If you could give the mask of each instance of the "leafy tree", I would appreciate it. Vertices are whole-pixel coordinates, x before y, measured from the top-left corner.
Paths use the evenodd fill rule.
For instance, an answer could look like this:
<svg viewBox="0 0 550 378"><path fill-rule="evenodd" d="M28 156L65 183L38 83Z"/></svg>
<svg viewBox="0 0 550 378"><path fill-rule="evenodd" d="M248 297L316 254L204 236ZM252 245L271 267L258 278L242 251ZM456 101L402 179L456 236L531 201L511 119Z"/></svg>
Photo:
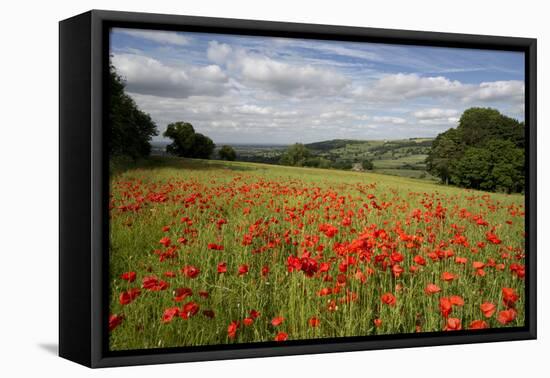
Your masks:
<svg viewBox="0 0 550 378"><path fill-rule="evenodd" d="M162 135L171 139L172 139L172 143L167 146L167 152L182 157L197 158L208 159L211 155L215 147L215 145L211 139L199 133L196 133L192 125L186 122L176 122L168 125L166 130Z"/></svg>
<svg viewBox="0 0 550 378"><path fill-rule="evenodd" d="M451 182L459 186L467 187L468 188L481 189L483 184L488 181L491 167L490 160L491 156L490 152L485 149L476 147L468 147L463 156L458 160L451 162L450 178Z"/></svg>
<svg viewBox="0 0 550 378"><path fill-rule="evenodd" d="M366 170L373 170L374 166L371 160L366 159L362 161L362 168Z"/></svg>
<svg viewBox="0 0 550 378"><path fill-rule="evenodd" d="M311 153L303 144L297 143L290 146L283 154L280 159L280 164L284 165L295 166L304 166L306 162L311 156Z"/></svg>
<svg viewBox="0 0 550 378"><path fill-rule="evenodd" d="M120 156L126 156L135 159L148 156L151 151L151 147L150 142L152 137L158 134L156 125L152 120L150 115L140 110L132 98L125 93L125 83L123 79L116 71L112 63L110 66L110 97L109 118L110 126L109 149L111 157Z"/></svg>
<svg viewBox="0 0 550 378"><path fill-rule="evenodd" d="M448 183L451 175L451 163L462 156L464 148L464 144L462 140L461 132L456 129L450 129L445 132L438 135L433 142L431 149L426 160L428 172L440 178L444 183Z"/></svg>
<svg viewBox="0 0 550 378"><path fill-rule="evenodd" d="M349 170L353 167L351 162L343 160L337 160L332 164L332 168L344 170Z"/></svg>
<svg viewBox="0 0 550 378"><path fill-rule="evenodd" d="M498 191L510 193L523 191L525 178L524 173L524 153L523 149L517 148L511 141L494 139L488 142L484 148L474 147L468 147L465 152L463 157L453 163L452 168L451 182L457 185L469 188L493 191Z"/></svg>
<svg viewBox="0 0 550 378"><path fill-rule="evenodd" d="M438 135L434 141L426 159L428 171L439 178L445 183L451 183L464 187L494 191L521 192L524 188L525 175L524 170L525 125L490 108L471 108L462 113L457 129L450 129Z"/></svg>
<svg viewBox="0 0 550 378"><path fill-rule="evenodd" d="M462 141L469 146L483 146L489 141L493 139L502 139L511 141L518 147L524 147L524 125L516 120L501 114L498 110L490 108L474 108L476 107L465 110L460 119L458 128L462 134Z"/></svg>
<svg viewBox="0 0 550 378"><path fill-rule="evenodd" d="M316 156L314 157L310 157L305 160L304 165L305 166L309 167L322 168L330 168L331 166L331 161L325 158Z"/></svg>
<svg viewBox="0 0 550 378"><path fill-rule="evenodd" d="M223 160L234 161L236 158L236 152L231 146L225 145L218 151L219 158Z"/></svg>

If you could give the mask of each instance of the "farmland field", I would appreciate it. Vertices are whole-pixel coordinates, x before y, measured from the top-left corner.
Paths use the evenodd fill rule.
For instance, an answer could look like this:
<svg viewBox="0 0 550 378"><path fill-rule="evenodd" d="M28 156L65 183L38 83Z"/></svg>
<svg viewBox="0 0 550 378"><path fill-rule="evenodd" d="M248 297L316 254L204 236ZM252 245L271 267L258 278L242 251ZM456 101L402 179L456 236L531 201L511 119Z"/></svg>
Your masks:
<svg viewBox="0 0 550 378"><path fill-rule="evenodd" d="M370 173L291 167L252 163L170 158L152 158L138 164L114 171L111 177L110 219L110 350L120 350L290 340L520 326L524 325L524 227L524 196L489 193L438 185L428 181Z"/></svg>

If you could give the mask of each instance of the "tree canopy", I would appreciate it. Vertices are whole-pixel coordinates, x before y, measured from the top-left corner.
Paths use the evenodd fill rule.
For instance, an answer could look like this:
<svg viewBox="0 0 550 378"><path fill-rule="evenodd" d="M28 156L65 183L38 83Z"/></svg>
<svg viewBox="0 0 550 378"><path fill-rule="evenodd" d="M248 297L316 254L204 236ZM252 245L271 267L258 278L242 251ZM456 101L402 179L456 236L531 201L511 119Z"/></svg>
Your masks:
<svg viewBox="0 0 550 378"><path fill-rule="evenodd" d="M231 146L225 145L221 147L221 148L218 152L219 157L223 160L234 161L236 158L236 152Z"/></svg>
<svg viewBox="0 0 550 378"><path fill-rule="evenodd" d="M470 108L462 114L457 128L450 129L438 135L434 141L426 162L430 173L438 177L444 182L464 187L491 191L520 192L524 190L525 172L524 154L525 138L524 134L525 128L524 124L502 114L495 109L487 108Z"/></svg>
<svg viewBox="0 0 550 378"><path fill-rule="evenodd" d="M158 134L157 128L150 115L140 110L132 98L125 93L125 83L123 79L116 71L113 65L110 65L110 99L109 116L110 126L109 151L111 156L127 156L134 159L150 155L151 149L150 141L152 137Z"/></svg>
<svg viewBox="0 0 550 378"><path fill-rule="evenodd" d="M166 130L162 135L173 140L172 143L167 146L167 152L182 157L196 158L209 159L215 147L215 145L211 139L204 135L196 132L191 124L186 122L176 122L168 125Z"/></svg>
<svg viewBox="0 0 550 378"><path fill-rule="evenodd" d="M305 166L307 161L312 157L311 153L303 144L297 143L288 147L284 154L280 157L280 164L284 165L295 166Z"/></svg>

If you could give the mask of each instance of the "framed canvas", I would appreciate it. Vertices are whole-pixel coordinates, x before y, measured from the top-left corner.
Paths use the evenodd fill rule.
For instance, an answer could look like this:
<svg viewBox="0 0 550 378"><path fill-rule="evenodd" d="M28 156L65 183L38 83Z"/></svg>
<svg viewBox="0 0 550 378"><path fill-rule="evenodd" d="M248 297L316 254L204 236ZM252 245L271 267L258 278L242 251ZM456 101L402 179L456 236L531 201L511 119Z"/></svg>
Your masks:
<svg viewBox="0 0 550 378"><path fill-rule="evenodd" d="M59 355L89 367L146 364L532 339L536 337L536 39L103 11L94 10L60 22L60 196Z"/></svg>

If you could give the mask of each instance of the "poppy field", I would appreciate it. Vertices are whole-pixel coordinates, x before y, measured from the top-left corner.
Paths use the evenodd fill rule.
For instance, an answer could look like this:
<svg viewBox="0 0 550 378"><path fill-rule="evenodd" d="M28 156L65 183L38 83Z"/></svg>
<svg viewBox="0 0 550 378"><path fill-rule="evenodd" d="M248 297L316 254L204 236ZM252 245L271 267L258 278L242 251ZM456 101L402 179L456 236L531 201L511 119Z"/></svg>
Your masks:
<svg viewBox="0 0 550 378"><path fill-rule="evenodd" d="M109 310L109 345L111 350L124 350L277 341L409 333L449 331L523 326L525 315L525 219L524 196L484 192L445 186L419 180L368 173L278 166L251 163L169 158L152 158L146 161L112 173L110 185Z"/></svg>

